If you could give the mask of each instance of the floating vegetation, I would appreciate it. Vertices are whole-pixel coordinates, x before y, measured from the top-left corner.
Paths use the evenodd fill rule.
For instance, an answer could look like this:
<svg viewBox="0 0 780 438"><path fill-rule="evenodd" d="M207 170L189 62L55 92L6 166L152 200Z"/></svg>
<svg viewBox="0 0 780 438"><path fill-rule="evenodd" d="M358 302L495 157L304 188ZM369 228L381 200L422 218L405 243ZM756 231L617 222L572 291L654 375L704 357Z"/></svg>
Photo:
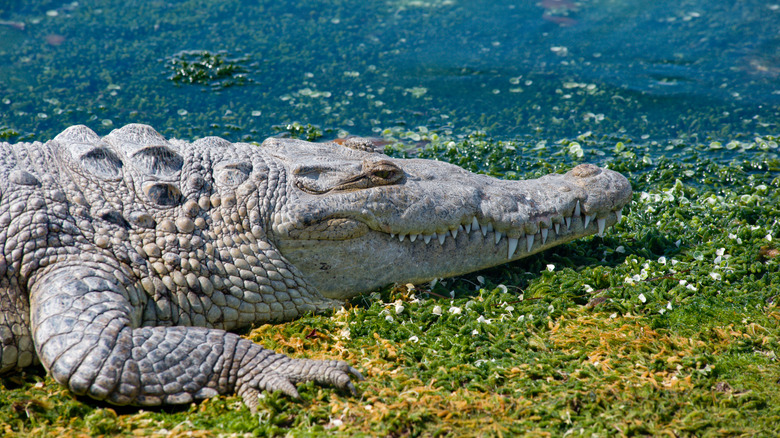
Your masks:
<svg viewBox="0 0 780 438"><path fill-rule="evenodd" d="M20 134L12 128L0 126L0 140L7 141L12 141L10 140L16 137Z"/></svg>
<svg viewBox="0 0 780 438"><path fill-rule="evenodd" d="M166 68L172 72L168 79L178 84L192 84L205 85L215 89L221 89L238 85L244 85L253 81L247 77L249 70L245 65L250 59L246 56L239 58L229 58L225 52L212 53L208 51L182 51L173 55L166 60Z"/></svg>
<svg viewBox="0 0 780 438"><path fill-rule="evenodd" d="M273 131L276 132L278 137L302 139L309 141L314 141L322 137L323 133L322 129L318 126L310 124L302 124L298 122L294 122L282 125L276 125L272 126Z"/></svg>

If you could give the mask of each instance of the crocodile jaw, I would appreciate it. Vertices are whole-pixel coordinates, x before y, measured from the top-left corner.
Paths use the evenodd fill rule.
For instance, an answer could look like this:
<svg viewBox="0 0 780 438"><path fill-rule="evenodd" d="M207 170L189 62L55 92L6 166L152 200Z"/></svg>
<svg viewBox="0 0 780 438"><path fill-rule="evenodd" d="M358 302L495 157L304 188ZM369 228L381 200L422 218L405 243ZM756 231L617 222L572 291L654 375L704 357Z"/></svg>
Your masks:
<svg viewBox="0 0 780 438"><path fill-rule="evenodd" d="M535 180L504 181L453 169L442 163L428 161L424 170L417 166L420 160L394 160L408 175L404 184L326 197L330 205L357 205L361 208L344 208L328 211L318 203L294 202L300 209L284 211L287 219L273 225L275 240L280 252L302 272L308 281L327 297L342 299L395 282L420 282L467 273L512 261L583 236L603 233L605 229L619 221L623 207L631 198L631 189L627 179L618 173L587 164L578 166L564 175L553 174Z"/></svg>
<svg viewBox="0 0 780 438"><path fill-rule="evenodd" d="M583 214L565 219L563 224L554 224L551 228L519 237L507 237L507 234L496 230L492 223L464 227L443 236L436 234L397 235L371 230L359 238L342 241L316 240L283 241L280 245L280 251L300 269L311 284L315 285L322 294L330 298L343 299L395 282L407 282L416 283L463 274L517 260L577 238L599 233L618 222L621 214L618 210L595 220Z"/></svg>

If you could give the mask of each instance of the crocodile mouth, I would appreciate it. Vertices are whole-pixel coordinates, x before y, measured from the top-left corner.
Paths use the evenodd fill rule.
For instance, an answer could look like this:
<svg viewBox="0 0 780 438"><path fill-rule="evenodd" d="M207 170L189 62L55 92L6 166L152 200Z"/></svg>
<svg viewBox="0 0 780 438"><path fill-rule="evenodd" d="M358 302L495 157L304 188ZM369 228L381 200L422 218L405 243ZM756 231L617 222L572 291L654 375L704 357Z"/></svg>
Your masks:
<svg viewBox="0 0 780 438"><path fill-rule="evenodd" d="M519 223L507 223L489 218L472 215L433 230L404 230L400 227L375 223L354 217L333 217L324 219L300 229L290 230L288 235L291 239L302 241L341 241L359 238L369 233L376 233L382 235L390 242L409 245L431 244L446 245L451 241L457 246L461 241L471 242L481 234L484 246L493 245L497 247L506 241L506 254L508 259L523 252L530 253L563 239L568 240L588 234L597 234L602 237L606 228L621 221L623 209L605 210L592 213L584 212L578 199L570 212L559 214L540 215Z"/></svg>
<svg viewBox="0 0 780 438"><path fill-rule="evenodd" d="M500 245L503 241L507 241L507 258L511 258L515 255L519 248L529 253L542 246L553 246L548 244L563 238L567 240L587 234L597 234L602 237L606 228L619 222L622 218L622 208L612 211L606 211L595 213L586 213L582 211L578 200L569 215L564 214L539 217L514 227L486 217L478 220L477 216L464 219L463 223L450 227L445 231L431 232L394 232L388 233L390 238L397 239L402 243L408 240L410 243L421 242L428 244L432 242L445 245L449 239L457 241L459 236L466 235L470 241L480 233L486 244ZM592 230L588 231L589 226Z"/></svg>

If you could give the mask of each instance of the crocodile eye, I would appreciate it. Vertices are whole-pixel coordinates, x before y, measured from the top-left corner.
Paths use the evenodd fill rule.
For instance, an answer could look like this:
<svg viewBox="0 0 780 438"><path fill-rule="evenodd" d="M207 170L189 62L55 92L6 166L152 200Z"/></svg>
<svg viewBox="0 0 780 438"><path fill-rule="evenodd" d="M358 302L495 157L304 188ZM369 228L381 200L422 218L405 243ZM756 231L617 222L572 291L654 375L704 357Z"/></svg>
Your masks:
<svg viewBox="0 0 780 438"><path fill-rule="evenodd" d="M368 168L366 172L372 184L381 185L393 184L403 177L403 171L390 161L379 161L377 162L373 162L367 165Z"/></svg>
<svg viewBox="0 0 780 438"><path fill-rule="evenodd" d="M374 176L383 179L389 179L393 173L392 171L388 170L380 170L373 173Z"/></svg>

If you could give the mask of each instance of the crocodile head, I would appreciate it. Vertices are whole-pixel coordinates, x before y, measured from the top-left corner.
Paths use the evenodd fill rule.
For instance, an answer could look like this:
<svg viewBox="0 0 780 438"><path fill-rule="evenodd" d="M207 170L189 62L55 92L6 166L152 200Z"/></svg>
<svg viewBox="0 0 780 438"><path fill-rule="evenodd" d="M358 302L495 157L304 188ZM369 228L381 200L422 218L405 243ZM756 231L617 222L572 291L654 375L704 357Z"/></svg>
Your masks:
<svg viewBox="0 0 780 438"><path fill-rule="evenodd" d="M266 231L280 251L323 295L333 298L345 298L392 282L418 282L466 273L516 260L579 237L601 233L621 219L621 210L630 200L632 191L627 179L618 173L584 163L563 174L551 174L535 180L507 181L472 173L448 163L418 159L397 159L369 150L358 142L347 143L348 148L332 143L315 144L294 140L268 139L263 145L286 169L285 202L278 202Z"/></svg>

